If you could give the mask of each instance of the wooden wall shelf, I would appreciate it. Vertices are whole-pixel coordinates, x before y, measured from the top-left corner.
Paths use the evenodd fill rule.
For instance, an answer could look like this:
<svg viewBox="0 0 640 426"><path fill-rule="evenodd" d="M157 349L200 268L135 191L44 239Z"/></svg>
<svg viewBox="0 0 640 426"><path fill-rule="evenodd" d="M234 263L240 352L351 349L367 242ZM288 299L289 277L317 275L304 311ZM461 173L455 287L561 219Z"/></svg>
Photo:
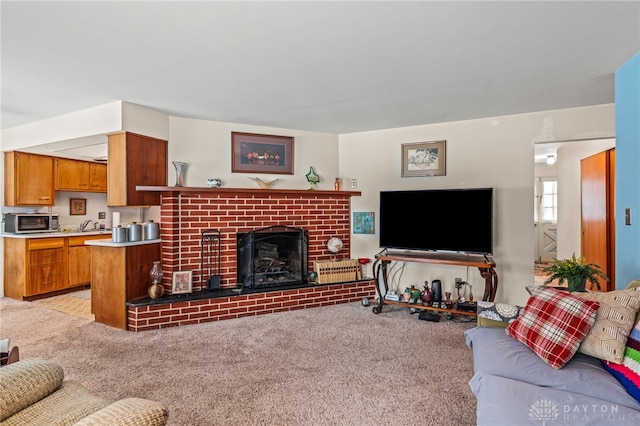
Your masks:
<svg viewBox="0 0 640 426"><path fill-rule="evenodd" d="M191 193L199 193L244 194L301 195L310 196L360 196L362 192L356 191L315 190L287 189L271 189L249 188L220 188L198 187L153 186L137 186L136 191L168 192Z"/></svg>

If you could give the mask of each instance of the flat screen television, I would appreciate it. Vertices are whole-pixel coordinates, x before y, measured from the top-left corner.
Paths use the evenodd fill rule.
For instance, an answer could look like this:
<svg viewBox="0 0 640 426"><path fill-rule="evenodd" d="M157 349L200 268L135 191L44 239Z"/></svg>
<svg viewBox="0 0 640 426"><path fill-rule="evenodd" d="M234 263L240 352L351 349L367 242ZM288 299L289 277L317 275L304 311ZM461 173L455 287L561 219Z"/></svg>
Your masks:
<svg viewBox="0 0 640 426"><path fill-rule="evenodd" d="M381 248L430 251L444 251L468 253L491 254L493 250L493 188L474 188L470 189L456 189L380 191L379 228L379 240Z"/></svg>

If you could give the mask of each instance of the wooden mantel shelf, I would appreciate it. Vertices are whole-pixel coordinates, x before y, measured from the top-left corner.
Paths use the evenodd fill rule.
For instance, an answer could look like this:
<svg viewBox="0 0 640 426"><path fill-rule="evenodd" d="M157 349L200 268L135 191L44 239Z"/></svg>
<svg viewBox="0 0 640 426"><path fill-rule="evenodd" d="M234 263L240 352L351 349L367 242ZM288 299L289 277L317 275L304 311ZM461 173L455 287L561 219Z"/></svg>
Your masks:
<svg viewBox="0 0 640 426"><path fill-rule="evenodd" d="M320 197L333 196L361 196L361 191L346 191L324 190L278 189L244 188L220 188L198 187L153 186L136 186L136 191L169 192L192 193L211 193L234 194L254 194L291 195L322 196Z"/></svg>

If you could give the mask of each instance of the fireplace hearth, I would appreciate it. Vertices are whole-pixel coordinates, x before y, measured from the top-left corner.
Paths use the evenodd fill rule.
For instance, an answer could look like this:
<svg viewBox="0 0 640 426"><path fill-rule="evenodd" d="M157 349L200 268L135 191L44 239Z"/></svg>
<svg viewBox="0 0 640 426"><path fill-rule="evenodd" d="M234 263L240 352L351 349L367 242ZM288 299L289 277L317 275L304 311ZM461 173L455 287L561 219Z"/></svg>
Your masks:
<svg viewBox="0 0 640 426"><path fill-rule="evenodd" d="M272 226L243 233L237 233L237 286L241 288L261 288L300 285L307 285L308 259L308 233L303 229L284 226Z"/></svg>

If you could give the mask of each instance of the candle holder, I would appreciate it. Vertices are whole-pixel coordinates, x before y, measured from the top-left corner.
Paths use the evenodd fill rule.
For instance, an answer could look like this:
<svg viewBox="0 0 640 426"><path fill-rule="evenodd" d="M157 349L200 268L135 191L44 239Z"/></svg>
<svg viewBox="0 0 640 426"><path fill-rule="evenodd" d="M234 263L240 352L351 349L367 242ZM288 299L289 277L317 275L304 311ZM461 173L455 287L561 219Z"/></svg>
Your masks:
<svg viewBox="0 0 640 426"><path fill-rule="evenodd" d="M154 261L150 272L150 276L152 283L148 290L148 294L150 298L155 299L162 297L164 293L164 288L161 283L163 272L160 266L160 261Z"/></svg>

